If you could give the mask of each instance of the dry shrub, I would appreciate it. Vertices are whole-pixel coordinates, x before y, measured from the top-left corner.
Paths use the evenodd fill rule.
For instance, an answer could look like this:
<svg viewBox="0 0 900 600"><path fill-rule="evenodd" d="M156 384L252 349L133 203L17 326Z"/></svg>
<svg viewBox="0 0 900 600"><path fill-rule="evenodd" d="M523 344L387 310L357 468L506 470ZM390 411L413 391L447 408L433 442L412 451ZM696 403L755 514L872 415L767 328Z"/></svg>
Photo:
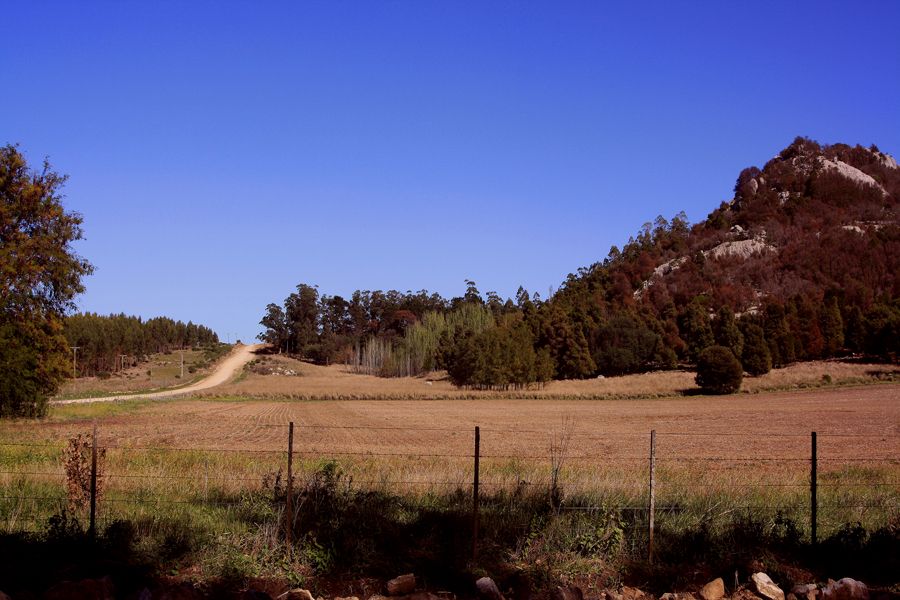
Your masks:
<svg viewBox="0 0 900 600"><path fill-rule="evenodd" d="M66 478L66 491L69 511L73 513L81 513L89 508L91 492L92 444L92 437L87 434L77 434L68 440L68 444L63 451L62 460ZM104 480L106 461L106 448L97 448L96 506L100 504L105 489Z"/></svg>

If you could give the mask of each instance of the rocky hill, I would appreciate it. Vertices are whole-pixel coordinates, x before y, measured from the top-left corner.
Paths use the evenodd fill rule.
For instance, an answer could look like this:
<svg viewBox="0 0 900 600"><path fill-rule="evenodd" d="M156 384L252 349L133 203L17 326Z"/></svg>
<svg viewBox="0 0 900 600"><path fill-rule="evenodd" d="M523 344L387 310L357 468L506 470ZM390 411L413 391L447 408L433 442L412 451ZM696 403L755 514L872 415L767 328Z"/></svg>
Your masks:
<svg viewBox="0 0 900 600"><path fill-rule="evenodd" d="M757 310L764 299L787 300L799 294L820 301L828 294L836 294L849 303L866 308L875 301L895 299L900 291L900 231L898 227L898 203L900 199L900 169L893 158L873 148L852 147L845 145L822 146L810 140L800 138L761 168L746 168L737 179L734 199L722 205L688 234L683 252L674 257L660 256L661 261L633 294L657 304L671 297L681 300L700 294L709 294L717 305L727 305L737 312Z"/></svg>
<svg viewBox="0 0 900 600"><path fill-rule="evenodd" d="M733 199L723 203L703 221L691 227L682 215L649 223L620 250L613 246L607 259L570 275L552 301L585 325L587 345L596 326L623 312L634 315L661 338L663 349L632 364L648 366L674 354L689 359L712 341L698 315L737 315L762 327L775 364L852 352L866 352L888 358L896 356L897 343L891 341L900 331L900 170L895 159L873 146L824 145L799 137L764 166L745 168L737 178ZM779 352L776 336L793 338Z"/></svg>

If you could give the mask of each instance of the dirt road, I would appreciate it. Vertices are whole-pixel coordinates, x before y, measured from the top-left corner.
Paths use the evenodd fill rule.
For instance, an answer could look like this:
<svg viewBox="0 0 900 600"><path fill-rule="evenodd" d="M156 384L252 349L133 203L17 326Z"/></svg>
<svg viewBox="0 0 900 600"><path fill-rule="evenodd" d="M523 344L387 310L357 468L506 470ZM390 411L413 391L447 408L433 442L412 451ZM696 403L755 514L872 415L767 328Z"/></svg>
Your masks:
<svg viewBox="0 0 900 600"><path fill-rule="evenodd" d="M183 387L147 393L127 394L103 397L70 399L66 400L52 401L51 404L77 404L97 402L104 402L131 399L147 399L171 397L184 395L193 392L208 389L225 383L238 373L243 366L255 357L255 351L263 347L263 344L237 346L215 369L209 376L193 384Z"/></svg>

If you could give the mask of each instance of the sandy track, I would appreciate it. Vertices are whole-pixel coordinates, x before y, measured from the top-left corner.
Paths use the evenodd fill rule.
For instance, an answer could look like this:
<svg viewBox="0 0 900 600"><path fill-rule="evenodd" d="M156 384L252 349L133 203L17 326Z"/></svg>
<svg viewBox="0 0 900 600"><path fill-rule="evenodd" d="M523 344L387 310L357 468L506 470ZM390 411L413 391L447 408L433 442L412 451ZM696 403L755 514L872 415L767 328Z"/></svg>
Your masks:
<svg viewBox="0 0 900 600"><path fill-rule="evenodd" d="M98 402L105 402L132 399L148 399L165 398L184 395L190 393L215 387L224 384L234 377L244 365L253 359L256 351L262 348L263 344L238 346L221 362L209 376L196 383L183 387L142 394L127 394L103 397L71 399L66 400L52 401L51 404L78 404Z"/></svg>

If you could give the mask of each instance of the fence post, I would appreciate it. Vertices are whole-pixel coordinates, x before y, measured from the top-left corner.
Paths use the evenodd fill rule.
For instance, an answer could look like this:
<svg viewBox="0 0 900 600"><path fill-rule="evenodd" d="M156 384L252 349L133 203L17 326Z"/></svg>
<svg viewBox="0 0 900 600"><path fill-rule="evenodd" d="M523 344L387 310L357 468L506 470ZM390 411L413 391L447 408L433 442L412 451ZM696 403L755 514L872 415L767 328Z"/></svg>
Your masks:
<svg viewBox="0 0 900 600"><path fill-rule="evenodd" d="M473 563L477 560L478 550L479 520L479 506L480 502L479 493L479 471L480 449L480 428L475 426L474 466L473 487L473 547L472 551Z"/></svg>
<svg viewBox="0 0 900 600"><path fill-rule="evenodd" d="M293 453L294 423L290 421L289 426L288 441L287 472L286 505L286 540L288 555L290 557L292 550L293 507L292 486L293 488L293 467L292 463Z"/></svg>
<svg viewBox="0 0 900 600"><path fill-rule="evenodd" d="M648 561L652 564L653 560L654 544L655 498L655 469L656 447L656 431L651 429L650 446L649 501L648 547Z"/></svg>
<svg viewBox="0 0 900 600"><path fill-rule="evenodd" d="M91 478L90 487L90 505L89 534L93 540L96 535L96 507L97 485L97 424L94 422L92 438Z"/></svg>
<svg viewBox="0 0 900 600"><path fill-rule="evenodd" d="M817 434L814 430L811 434L811 462L810 485L811 532L811 541L813 545L817 544Z"/></svg>

